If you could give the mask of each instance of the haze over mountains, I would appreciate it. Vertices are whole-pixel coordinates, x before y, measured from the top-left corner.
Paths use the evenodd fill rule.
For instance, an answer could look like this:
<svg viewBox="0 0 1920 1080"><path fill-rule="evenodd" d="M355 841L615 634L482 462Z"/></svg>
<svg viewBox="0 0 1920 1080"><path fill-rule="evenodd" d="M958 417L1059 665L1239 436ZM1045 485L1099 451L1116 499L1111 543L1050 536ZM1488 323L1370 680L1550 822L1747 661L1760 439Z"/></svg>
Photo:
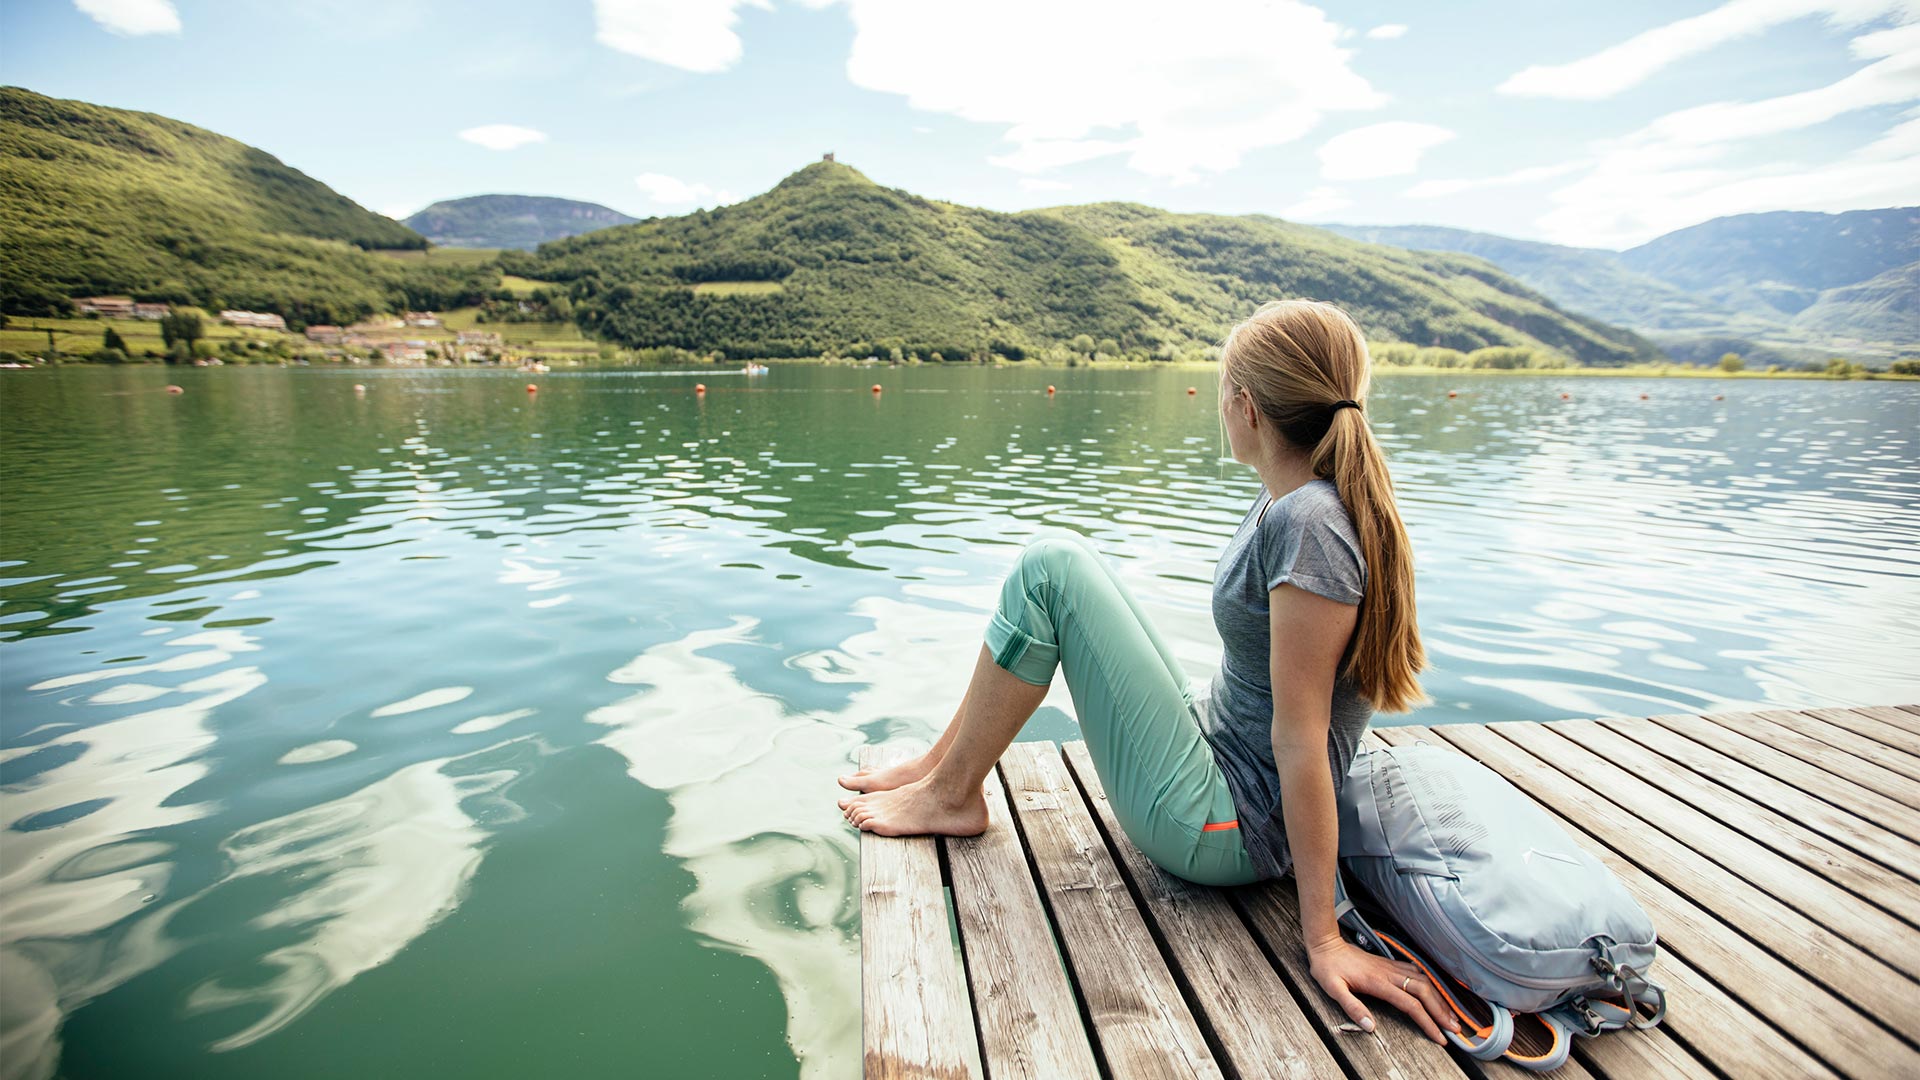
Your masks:
<svg viewBox="0 0 1920 1080"><path fill-rule="evenodd" d="M1433 226L1323 226L1350 238L1414 249L1458 252L1484 257L1563 306L1644 333L1681 360L1710 359L1727 349L1798 360L1828 355L1894 355L1920 343L1920 206L1837 213L1773 212L1717 218L1621 252L1561 246Z"/></svg>
<svg viewBox="0 0 1920 1080"><path fill-rule="evenodd" d="M615 343L754 356L885 353L1022 358L1090 340L1109 355L1203 357L1231 323L1273 296L1308 296L1341 302L1376 340L1462 351L1508 347L1605 366L1661 357L1649 334L1683 355L1768 340L1800 361L1843 351L1879 357L1915 348L1915 211L1753 215L1710 222L1619 254L1440 229L1313 228L1262 215L1179 214L1129 202L1004 213L934 200L877 184L853 168L825 160L800 169L763 194L711 211L637 221L595 204L533 196L479 196L436 204L408 219L436 238L371 212L256 148L168 118L0 88L0 308L19 315L67 312L67 298L97 294L281 313L293 324L346 323L376 311L473 306L500 289L502 271L532 279L587 332ZM504 250L436 259L432 247L484 245Z"/></svg>
<svg viewBox="0 0 1920 1080"><path fill-rule="evenodd" d="M509 248L529 250L542 243L639 220L598 204L554 197L517 195L482 195L437 202L404 219L404 224L437 245L464 248Z"/></svg>

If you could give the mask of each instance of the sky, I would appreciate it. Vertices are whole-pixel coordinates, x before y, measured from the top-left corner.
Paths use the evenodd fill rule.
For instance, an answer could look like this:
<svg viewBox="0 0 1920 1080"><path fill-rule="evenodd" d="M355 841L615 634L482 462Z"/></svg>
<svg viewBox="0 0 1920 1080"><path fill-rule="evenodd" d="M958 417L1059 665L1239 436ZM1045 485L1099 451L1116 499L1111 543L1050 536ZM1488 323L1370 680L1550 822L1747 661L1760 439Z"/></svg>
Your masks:
<svg viewBox="0 0 1920 1080"><path fill-rule="evenodd" d="M1723 214L1774 210L1830 211L1920 204L1920 0L1730 0L1553 4L1214 0L1188 5L1122 0L552 0L539 4L444 0L8 0L0 6L0 81L50 95L163 114L254 144L370 208L400 218L439 199L498 192L588 199L641 218L751 198L828 151L888 188L999 210L1123 199L1186 212L1269 214L1309 223L1442 225L1565 244L1622 249Z"/></svg>

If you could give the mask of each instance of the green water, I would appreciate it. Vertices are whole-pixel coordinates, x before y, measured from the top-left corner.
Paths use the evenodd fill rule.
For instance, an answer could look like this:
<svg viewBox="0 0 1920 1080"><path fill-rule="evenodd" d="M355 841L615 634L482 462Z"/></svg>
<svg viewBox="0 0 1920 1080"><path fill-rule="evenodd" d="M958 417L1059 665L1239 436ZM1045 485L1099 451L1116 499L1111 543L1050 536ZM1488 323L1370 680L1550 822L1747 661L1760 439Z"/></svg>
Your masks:
<svg viewBox="0 0 1920 1080"><path fill-rule="evenodd" d="M866 742L934 736L963 689L999 580L1027 538L1072 529L1108 553L1197 680L1218 662L1206 591L1215 555L1257 492L1252 472L1220 461L1213 384L1205 373L801 367L760 377L657 375L617 372L525 376L466 372L78 369L0 373L6 458L0 512L0 1066L11 1075L223 1077L624 1075L855 1077L860 1067L856 833L839 818L834 780ZM1906 384L1399 376L1378 381L1371 404L1415 545L1431 707L1403 719L1424 723L1920 700L1913 660L1920 637L1920 388ZM1076 738L1071 702L1059 683L1023 738Z"/></svg>

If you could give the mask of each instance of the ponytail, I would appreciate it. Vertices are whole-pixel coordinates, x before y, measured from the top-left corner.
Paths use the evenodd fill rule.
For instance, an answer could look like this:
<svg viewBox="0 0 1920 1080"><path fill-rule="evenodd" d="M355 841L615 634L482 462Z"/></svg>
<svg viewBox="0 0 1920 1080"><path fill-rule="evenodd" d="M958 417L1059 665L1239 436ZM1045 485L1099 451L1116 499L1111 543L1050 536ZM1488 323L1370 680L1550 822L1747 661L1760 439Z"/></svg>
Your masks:
<svg viewBox="0 0 1920 1080"><path fill-rule="evenodd" d="M1341 671L1376 711L1405 712L1428 701L1416 677L1428 665L1416 621L1415 580L1410 541L1399 514L1385 455L1363 414L1372 371L1363 334L1346 313L1328 303L1298 300L1269 302L1228 334L1222 356L1222 377L1249 390L1261 411L1291 445L1308 450L1312 473L1333 482L1355 528L1367 574L1355 630Z"/></svg>

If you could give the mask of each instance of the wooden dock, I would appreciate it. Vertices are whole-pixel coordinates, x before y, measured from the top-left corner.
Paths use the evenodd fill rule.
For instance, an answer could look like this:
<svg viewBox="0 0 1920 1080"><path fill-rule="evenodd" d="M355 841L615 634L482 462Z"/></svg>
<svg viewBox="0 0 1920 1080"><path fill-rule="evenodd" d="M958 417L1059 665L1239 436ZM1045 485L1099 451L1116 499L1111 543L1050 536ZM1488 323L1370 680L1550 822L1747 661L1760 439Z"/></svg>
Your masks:
<svg viewBox="0 0 1920 1080"><path fill-rule="evenodd" d="M1652 917L1662 944L1653 975L1668 988L1670 1011L1661 1027L1577 1040L1573 1058L1551 1077L1920 1078L1920 706L1886 707L1375 729L1372 745L1424 741L1468 754L1512 780L1619 874ZM1059 1080L1101 1077L1530 1077L1510 1063L1481 1064L1429 1042L1399 1011L1373 1000L1376 1033L1341 1032L1342 1016L1305 970L1292 880L1225 889L1194 885L1158 869L1120 832L1082 743L1014 743L987 784L991 827L978 838L861 838L865 1076ZM887 760L870 746L862 764Z"/></svg>

